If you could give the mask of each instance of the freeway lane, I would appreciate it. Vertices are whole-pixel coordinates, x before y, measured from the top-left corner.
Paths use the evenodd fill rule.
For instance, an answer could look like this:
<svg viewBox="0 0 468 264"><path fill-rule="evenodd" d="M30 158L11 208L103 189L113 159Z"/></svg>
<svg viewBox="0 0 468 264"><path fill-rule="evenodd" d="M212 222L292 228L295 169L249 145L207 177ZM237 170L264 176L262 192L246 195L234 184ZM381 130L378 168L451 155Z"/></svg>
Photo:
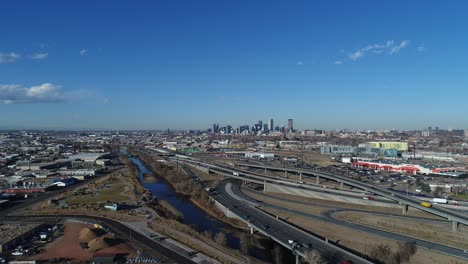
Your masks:
<svg viewBox="0 0 468 264"><path fill-rule="evenodd" d="M358 209L353 209L344 207L324 205L322 204L313 204L314 206L319 207L328 208L333 210L337 212L358 212L390 217L393 218L398 218L415 220L425 222L445 223L449 223L447 220L427 218L422 217L405 215L391 214L366 210ZM310 202L299 201L275 196L265 193L261 192L255 190L244 186L240 192L243 192L239 195L245 194L244 195L243 199L250 199L248 203L257 203L259 207L264 202L259 202L250 197L245 191L256 193L256 194L282 201L305 205L311 205Z"/></svg>
<svg viewBox="0 0 468 264"><path fill-rule="evenodd" d="M180 252L171 250L166 246L164 241L156 241L144 235L117 221L103 217L91 216L69 215L58 215L56 216L42 215L36 216L21 216L15 217L9 216L2 219L10 221L17 219L21 220L26 218L31 219L36 219L40 220L46 218L78 219L98 223L105 227L111 229L114 233L118 234L125 239L130 241L142 249L148 252L161 254L177 263L188 264L192 264L196 263L187 256Z"/></svg>
<svg viewBox="0 0 468 264"><path fill-rule="evenodd" d="M241 201L235 199L229 195L226 189L229 185L222 184L216 189L220 192L212 197L221 203L234 213L240 216L248 216L248 224L256 229L260 232L270 237L284 246L290 248L288 240L295 240L301 243L311 243L313 248L317 250L331 263L342 263L346 260L351 260L355 263L371 263L357 256L338 248L310 234L296 228L283 221L277 219ZM305 251L304 247L296 250L296 253L304 256Z"/></svg>
<svg viewBox="0 0 468 264"><path fill-rule="evenodd" d="M375 228L341 220L334 218L332 215L341 209L331 209L324 212L319 216L279 206L268 203L262 202L262 206L286 212L304 217L310 219L322 221L340 226L346 227L357 231L364 232L375 235L398 241L411 241L415 242L417 246L423 248L440 253L468 260L468 254L467 250L452 247L412 237L390 232ZM260 203L246 194L236 186L232 186L232 190L236 195L241 197L247 201L254 201L256 205ZM279 200L283 200L289 202L296 202L288 199L278 198Z"/></svg>
<svg viewBox="0 0 468 264"><path fill-rule="evenodd" d="M450 220L462 223L468 226L468 216L454 211L434 206L430 208L426 207L420 205L420 201L415 199L410 198L376 186L361 182L341 176L336 175L315 170L295 169L278 167L264 166L255 165L249 164L239 164L237 165L248 167L261 168L265 168L270 170L281 171L287 171L306 174L325 178L340 182L355 187L368 191L370 191L379 195L390 199L394 201L414 207L433 214L441 216Z"/></svg>
<svg viewBox="0 0 468 264"><path fill-rule="evenodd" d="M316 186L307 184L301 184L294 180L284 179L280 179L267 176L263 175L257 175L253 173L235 168L228 167L216 165L211 165L198 162L188 161L180 161L179 159L179 163L187 162L187 164L191 164L208 168L212 172L221 175L233 178L244 180L255 183L260 184L264 184L265 182L272 183L287 187L294 188L300 190L311 191L324 194L330 195L334 195L346 198L358 199L360 200L363 194L352 193L354 194L343 193L343 191L331 189L327 189L317 188ZM387 199L376 198L377 199L373 200L382 203L395 205L396 203Z"/></svg>

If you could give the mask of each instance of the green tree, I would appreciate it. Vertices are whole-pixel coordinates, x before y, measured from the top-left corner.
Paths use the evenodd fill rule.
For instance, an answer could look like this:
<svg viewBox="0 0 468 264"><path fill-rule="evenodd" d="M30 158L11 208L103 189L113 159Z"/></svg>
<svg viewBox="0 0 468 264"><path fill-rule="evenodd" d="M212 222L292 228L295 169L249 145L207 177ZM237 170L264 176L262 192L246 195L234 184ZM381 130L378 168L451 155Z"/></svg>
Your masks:
<svg viewBox="0 0 468 264"><path fill-rule="evenodd" d="M431 188L430 188L429 184L423 183L421 183L421 190L426 193L427 193L431 192Z"/></svg>

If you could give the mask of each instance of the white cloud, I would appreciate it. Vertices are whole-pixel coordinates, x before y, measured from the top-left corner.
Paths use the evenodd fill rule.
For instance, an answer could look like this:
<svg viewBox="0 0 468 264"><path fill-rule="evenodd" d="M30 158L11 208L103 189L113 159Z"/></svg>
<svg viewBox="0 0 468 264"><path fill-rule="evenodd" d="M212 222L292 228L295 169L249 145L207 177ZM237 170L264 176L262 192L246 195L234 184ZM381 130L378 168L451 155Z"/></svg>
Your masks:
<svg viewBox="0 0 468 264"><path fill-rule="evenodd" d="M405 48L410 44L410 40L404 40L399 44L395 44L395 40L389 40L384 44L371 44L352 53L348 54L348 58L351 60L355 61L362 58L363 57L368 53L379 54L387 54L392 55L397 53L401 50Z"/></svg>
<svg viewBox="0 0 468 264"><path fill-rule="evenodd" d="M406 47L410 44L410 41L409 40L405 40L401 42L400 45L390 47L390 54L394 54L399 52L402 49Z"/></svg>
<svg viewBox="0 0 468 264"><path fill-rule="evenodd" d="M12 52L8 53L0 53L0 64L5 63L10 63L15 61L21 57L20 54L14 53L15 52Z"/></svg>
<svg viewBox="0 0 468 264"><path fill-rule="evenodd" d="M363 57L364 56L364 52L365 51L362 50L358 51L349 55L349 58L352 60L356 60Z"/></svg>
<svg viewBox="0 0 468 264"><path fill-rule="evenodd" d="M420 53L422 53L426 51L427 51L427 47L426 49L425 47L421 45L422 46L418 46L417 49L417 51Z"/></svg>
<svg viewBox="0 0 468 264"><path fill-rule="evenodd" d="M40 103L57 103L66 101L66 100L78 97L82 94L82 91L76 91L66 92L62 90L61 86L49 83L45 83L40 85L29 87L23 87L20 85L0 85L0 102L3 102L5 104L17 104Z"/></svg>
<svg viewBox="0 0 468 264"><path fill-rule="evenodd" d="M40 60L44 59L48 57L48 53L36 53L32 55L31 58L36 60Z"/></svg>
<svg viewBox="0 0 468 264"><path fill-rule="evenodd" d="M87 54L87 50L85 49L81 49L79 52L80 56L83 56Z"/></svg>
<svg viewBox="0 0 468 264"><path fill-rule="evenodd" d="M339 65L343 64L343 61L335 61L334 64Z"/></svg>

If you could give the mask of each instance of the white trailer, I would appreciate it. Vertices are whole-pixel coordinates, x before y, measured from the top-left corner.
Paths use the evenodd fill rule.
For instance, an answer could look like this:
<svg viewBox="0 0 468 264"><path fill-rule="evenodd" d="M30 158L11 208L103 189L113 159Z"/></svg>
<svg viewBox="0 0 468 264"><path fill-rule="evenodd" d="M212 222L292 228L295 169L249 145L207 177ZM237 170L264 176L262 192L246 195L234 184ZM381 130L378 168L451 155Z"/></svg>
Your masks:
<svg viewBox="0 0 468 264"><path fill-rule="evenodd" d="M439 198L433 198L431 201L431 202L436 203L443 204L447 204L447 199Z"/></svg>

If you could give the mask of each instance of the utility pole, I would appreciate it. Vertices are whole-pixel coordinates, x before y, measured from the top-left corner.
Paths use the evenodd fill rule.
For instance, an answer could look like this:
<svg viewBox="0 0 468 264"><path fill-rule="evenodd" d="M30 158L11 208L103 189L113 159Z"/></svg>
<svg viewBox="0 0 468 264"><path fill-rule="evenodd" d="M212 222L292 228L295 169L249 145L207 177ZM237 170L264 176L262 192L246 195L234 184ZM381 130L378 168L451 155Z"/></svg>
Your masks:
<svg viewBox="0 0 468 264"><path fill-rule="evenodd" d="M301 159L302 163L302 168L304 168L304 162L305 164L304 157L304 150L302 147L302 155Z"/></svg>

